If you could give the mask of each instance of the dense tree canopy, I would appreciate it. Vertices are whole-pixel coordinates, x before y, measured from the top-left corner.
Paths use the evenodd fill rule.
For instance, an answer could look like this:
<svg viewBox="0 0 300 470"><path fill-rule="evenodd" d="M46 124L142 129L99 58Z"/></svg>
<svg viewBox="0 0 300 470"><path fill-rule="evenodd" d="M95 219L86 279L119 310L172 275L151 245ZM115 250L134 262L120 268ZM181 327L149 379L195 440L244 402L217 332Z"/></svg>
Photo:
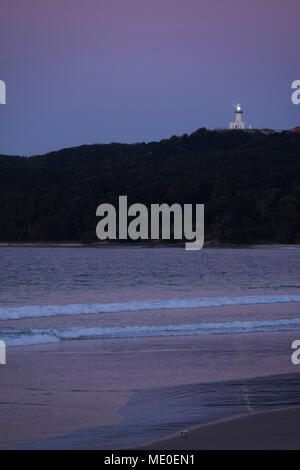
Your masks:
<svg viewBox="0 0 300 470"><path fill-rule="evenodd" d="M222 243L300 243L300 134L285 132L266 135L260 132L227 131L222 132L200 129L190 135L176 136L158 142L130 144L86 145L28 158L0 155L0 241L12 242L47 241L96 241L95 228L98 221L95 214L97 206L105 201L117 205L119 195L127 195L129 204L139 202L148 205L152 203L205 203L205 239Z"/></svg>

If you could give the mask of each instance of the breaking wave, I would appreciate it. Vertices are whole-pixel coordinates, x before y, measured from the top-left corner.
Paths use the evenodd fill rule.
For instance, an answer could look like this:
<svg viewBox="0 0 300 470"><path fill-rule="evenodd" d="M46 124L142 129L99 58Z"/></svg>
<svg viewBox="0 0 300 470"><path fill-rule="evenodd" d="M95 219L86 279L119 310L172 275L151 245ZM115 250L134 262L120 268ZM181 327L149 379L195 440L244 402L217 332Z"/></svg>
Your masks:
<svg viewBox="0 0 300 470"><path fill-rule="evenodd" d="M85 304L51 305L44 306L40 305L13 307L0 307L0 320L13 320L37 317L47 317L67 315L99 314L149 310L168 309L200 308L207 307L230 306L257 304L267 304L293 302L300 302L300 295L258 295L254 296L220 297L205 298L173 299L133 301L107 303Z"/></svg>
<svg viewBox="0 0 300 470"><path fill-rule="evenodd" d="M1 332L1 339L4 340L7 346L22 346L46 343L52 343L67 340L84 340L91 339L124 338L158 337L161 336L190 336L201 335L224 334L247 333L273 331L295 331L300 330L300 318L294 318L292 319L266 320L246 321L220 322L201 323L172 325L146 326L110 327L89 327L91 328L77 327L59 329L37 330L33 329L27 330L7 330Z"/></svg>

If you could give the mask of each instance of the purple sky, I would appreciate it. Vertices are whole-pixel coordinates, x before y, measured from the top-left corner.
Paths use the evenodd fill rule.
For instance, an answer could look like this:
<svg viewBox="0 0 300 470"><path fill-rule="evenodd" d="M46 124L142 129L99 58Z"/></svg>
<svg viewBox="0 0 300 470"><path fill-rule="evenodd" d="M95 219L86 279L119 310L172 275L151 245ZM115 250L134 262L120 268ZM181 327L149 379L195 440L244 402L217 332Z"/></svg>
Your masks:
<svg viewBox="0 0 300 470"><path fill-rule="evenodd" d="M1 58L0 77L7 85L7 105L0 105L0 153L29 155L81 144L116 141L127 142L158 140L176 134L189 133L200 127L226 127L233 118L233 104L241 102L244 108L244 120L255 127L289 128L300 123L300 107L291 103L291 82L300 78L299 52L300 36L300 0L54 0L1 0L0 31Z"/></svg>

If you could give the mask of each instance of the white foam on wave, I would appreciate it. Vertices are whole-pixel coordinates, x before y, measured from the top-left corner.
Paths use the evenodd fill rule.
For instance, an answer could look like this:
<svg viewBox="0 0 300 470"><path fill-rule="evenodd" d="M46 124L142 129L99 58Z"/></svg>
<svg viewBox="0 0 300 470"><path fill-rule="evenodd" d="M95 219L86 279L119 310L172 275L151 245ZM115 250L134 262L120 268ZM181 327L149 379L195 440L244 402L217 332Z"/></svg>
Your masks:
<svg viewBox="0 0 300 470"><path fill-rule="evenodd" d="M110 327L92 327L88 328L80 327L76 327L60 329L36 330L26 330L22 331L10 330L1 333L1 339L4 340L7 346L23 346L35 344L50 343L66 340L121 338L155 337L164 336L189 336L219 334L228 334L247 333L271 331L295 331L300 330L300 318L294 318L290 319L266 320L200 323L172 325L146 326Z"/></svg>
<svg viewBox="0 0 300 470"><path fill-rule="evenodd" d="M159 309L173 309L196 308L223 306L232 306L256 304L265 304L295 302L300 302L300 295L291 295L266 295L227 297L198 298L153 300L106 303L86 304L50 305L38 305L15 307L0 307L0 320L12 320L36 317L47 317L67 315L76 315L95 314L114 313L130 311L156 310Z"/></svg>
<svg viewBox="0 0 300 470"><path fill-rule="evenodd" d="M43 344L56 343L60 341L60 338L54 335L46 334L40 334L37 332L29 333L25 331L15 335L4 336L0 332L1 339L5 342L6 346L11 347L23 346L27 346L39 344Z"/></svg>

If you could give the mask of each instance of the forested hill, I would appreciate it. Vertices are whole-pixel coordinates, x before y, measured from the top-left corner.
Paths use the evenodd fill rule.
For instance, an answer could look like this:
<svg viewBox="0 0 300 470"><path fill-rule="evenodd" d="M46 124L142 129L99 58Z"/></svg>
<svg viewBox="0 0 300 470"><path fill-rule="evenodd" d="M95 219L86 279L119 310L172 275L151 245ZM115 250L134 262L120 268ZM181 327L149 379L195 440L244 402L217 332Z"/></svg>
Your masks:
<svg viewBox="0 0 300 470"><path fill-rule="evenodd" d="M300 134L285 132L266 135L259 132L251 133L241 131L221 132L200 129L190 135L176 136L158 142L130 144L88 145L66 149L40 156L30 158L0 155L0 242L57 241L96 241L95 228L98 221L95 215L96 207L103 202L111 202L117 206L119 195L127 195L129 204L137 202L149 205L153 203L205 203L205 239L221 243L300 243Z"/></svg>

